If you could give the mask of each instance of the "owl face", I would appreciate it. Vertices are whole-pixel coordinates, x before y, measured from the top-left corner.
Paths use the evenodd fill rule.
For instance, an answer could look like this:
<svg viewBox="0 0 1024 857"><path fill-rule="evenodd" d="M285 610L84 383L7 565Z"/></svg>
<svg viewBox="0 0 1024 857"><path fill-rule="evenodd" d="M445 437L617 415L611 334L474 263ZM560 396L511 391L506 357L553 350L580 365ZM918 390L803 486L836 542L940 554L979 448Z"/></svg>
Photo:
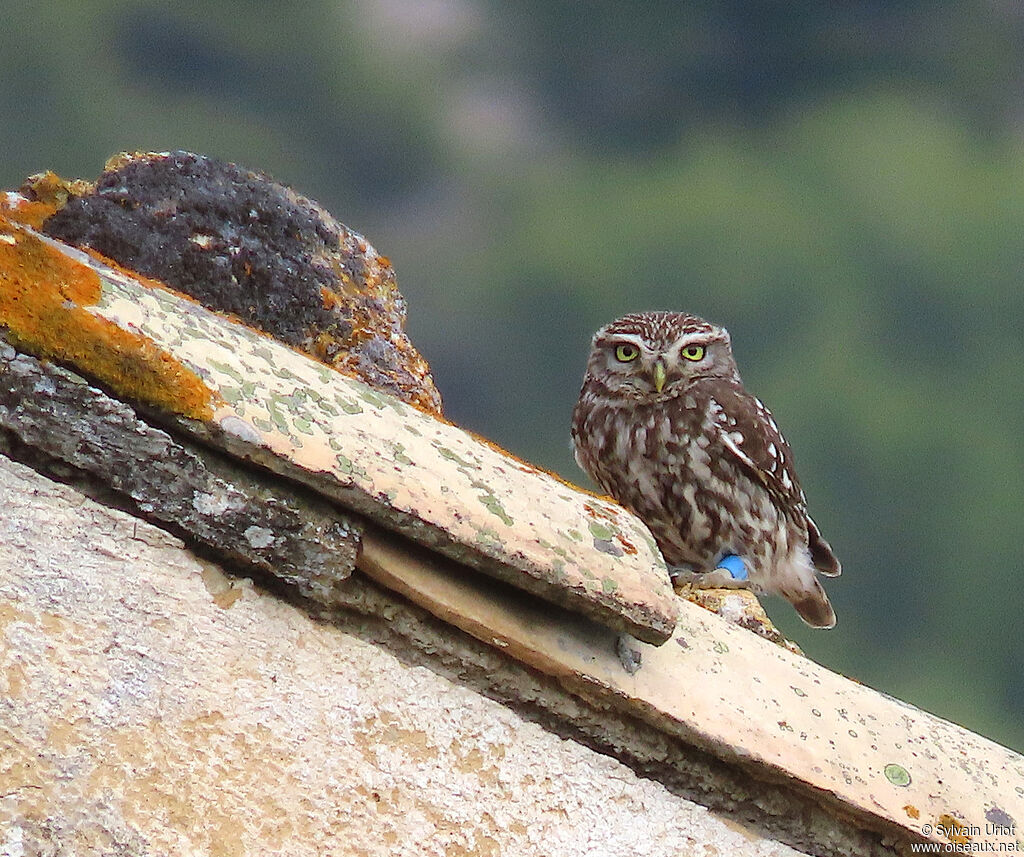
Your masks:
<svg viewBox="0 0 1024 857"><path fill-rule="evenodd" d="M600 329L594 336L587 369L588 380L600 383L609 393L634 400L663 401L675 397L703 378L730 378L738 380L738 372L732 355L729 335L725 329L684 313L651 312L624 316Z"/></svg>

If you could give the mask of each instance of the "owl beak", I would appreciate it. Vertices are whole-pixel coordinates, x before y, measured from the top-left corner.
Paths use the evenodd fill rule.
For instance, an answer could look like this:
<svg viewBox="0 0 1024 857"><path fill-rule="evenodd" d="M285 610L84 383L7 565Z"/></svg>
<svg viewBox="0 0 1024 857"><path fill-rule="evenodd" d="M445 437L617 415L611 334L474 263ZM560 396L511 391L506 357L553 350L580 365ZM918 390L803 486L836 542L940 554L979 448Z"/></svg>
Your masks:
<svg viewBox="0 0 1024 857"><path fill-rule="evenodd" d="M665 365L663 361L659 359L655 363L653 369L653 381L656 392L661 393L665 385L667 375Z"/></svg>

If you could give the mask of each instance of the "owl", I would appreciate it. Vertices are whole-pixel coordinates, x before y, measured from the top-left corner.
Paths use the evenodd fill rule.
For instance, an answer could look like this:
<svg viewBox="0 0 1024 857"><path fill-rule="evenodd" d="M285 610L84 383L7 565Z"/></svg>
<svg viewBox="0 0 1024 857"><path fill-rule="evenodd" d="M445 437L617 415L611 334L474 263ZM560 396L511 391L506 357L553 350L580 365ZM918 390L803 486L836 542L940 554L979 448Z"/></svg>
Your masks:
<svg viewBox="0 0 1024 857"><path fill-rule="evenodd" d="M599 486L648 525L672 573L702 585L745 585L757 592L780 594L791 602L803 620L813 627L832 628L836 615L816 575L837 576L841 566L806 510L806 500L793 467L791 452L769 410L744 388L733 357L728 331L692 315L674 312L646 312L624 316L600 329L594 337L580 396L573 413L572 440L577 463Z"/></svg>

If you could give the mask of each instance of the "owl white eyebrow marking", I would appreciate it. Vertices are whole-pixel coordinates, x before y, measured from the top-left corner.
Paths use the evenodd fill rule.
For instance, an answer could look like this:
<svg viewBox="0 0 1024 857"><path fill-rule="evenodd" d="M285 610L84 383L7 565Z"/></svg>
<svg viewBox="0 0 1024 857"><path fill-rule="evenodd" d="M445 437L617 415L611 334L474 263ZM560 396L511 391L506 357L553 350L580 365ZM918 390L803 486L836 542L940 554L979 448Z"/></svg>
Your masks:
<svg viewBox="0 0 1024 857"><path fill-rule="evenodd" d="M681 349L693 343L704 343L708 342L714 337L708 332L695 332L685 334L677 338L672 345Z"/></svg>
<svg viewBox="0 0 1024 857"><path fill-rule="evenodd" d="M618 333L608 333L601 336L598 342L605 345L626 343L635 345L638 349L647 350L647 346L645 344L642 336L638 334Z"/></svg>
<svg viewBox="0 0 1024 857"><path fill-rule="evenodd" d="M713 333L705 331L687 333L682 335L674 341L671 347L671 352L674 358L678 359L683 351L689 346L693 344L708 345L717 338Z"/></svg>

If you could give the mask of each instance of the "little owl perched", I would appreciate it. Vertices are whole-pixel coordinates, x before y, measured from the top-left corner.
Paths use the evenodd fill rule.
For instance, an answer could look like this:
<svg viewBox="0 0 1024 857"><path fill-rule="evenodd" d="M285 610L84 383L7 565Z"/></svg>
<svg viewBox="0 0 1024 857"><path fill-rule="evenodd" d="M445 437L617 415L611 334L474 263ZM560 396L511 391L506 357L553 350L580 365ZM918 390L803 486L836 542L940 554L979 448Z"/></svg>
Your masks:
<svg viewBox="0 0 1024 857"><path fill-rule="evenodd" d="M600 329L594 336L580 397L573 414L572 437L577 462L605 491L647 523L675 577L682 574L702 585L749 585L754 591L779 593L792 603L803 620L813 627L832 628L837 618L816 575L838 576L841 566L807 512L805 497L792 465L791 452L767 407L744 389L731 350L728 331L689 314L668 312L647 312L625 316Z"/></svg>

